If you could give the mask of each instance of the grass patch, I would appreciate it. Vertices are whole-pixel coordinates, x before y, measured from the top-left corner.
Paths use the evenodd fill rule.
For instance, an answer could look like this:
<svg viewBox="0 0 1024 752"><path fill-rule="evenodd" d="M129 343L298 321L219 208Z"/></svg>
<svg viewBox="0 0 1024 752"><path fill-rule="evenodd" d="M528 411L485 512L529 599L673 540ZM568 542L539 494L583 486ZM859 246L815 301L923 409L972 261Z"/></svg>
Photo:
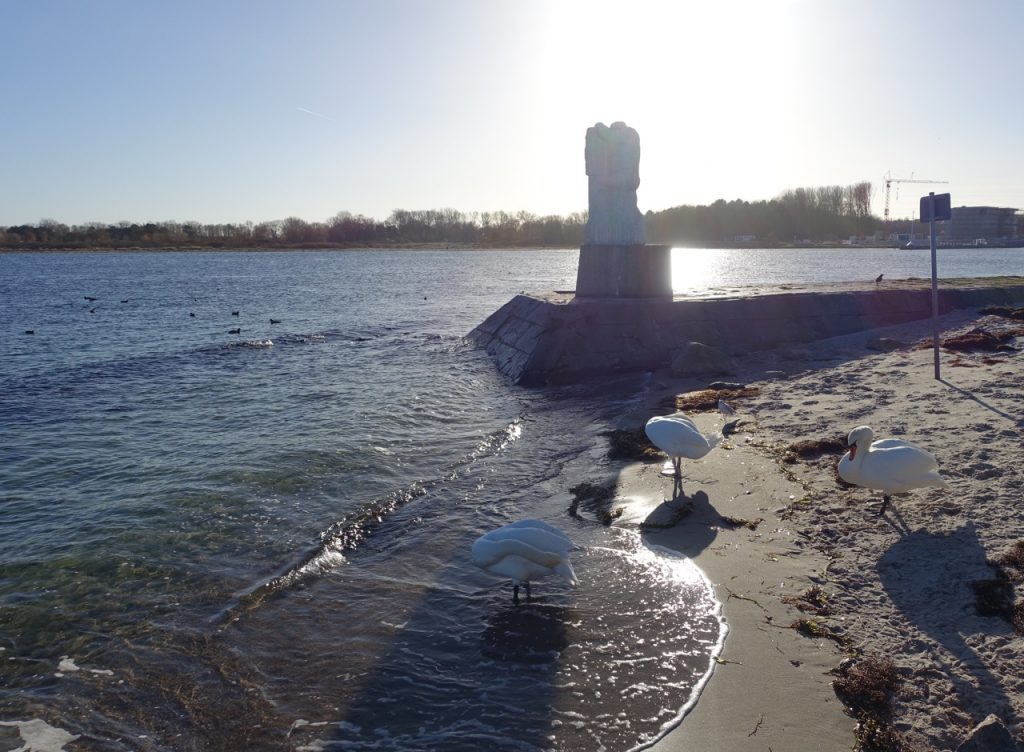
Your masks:
<svg viewBox="0 0 1024 752"><path fill-rule="evenodd" d="M911 748L899 733L892 725L892 699L899 690L902 680L894 662L887 658L868 656L856 662L849 662L838 669L838 677L833 683L833 688L837 696L850 711L858 721L856 732L857 749L863 752L910 752Z"/></svg>
<svg viewBox="0 0 1024 752"><path fill-rule="evenodd" d="M675 409L690 412L705 412L718 410L718 403L720 399L727 401L760 395L760 390L755 387L743 387L739 388L712 388L685 393L675 396Z"/></svg>

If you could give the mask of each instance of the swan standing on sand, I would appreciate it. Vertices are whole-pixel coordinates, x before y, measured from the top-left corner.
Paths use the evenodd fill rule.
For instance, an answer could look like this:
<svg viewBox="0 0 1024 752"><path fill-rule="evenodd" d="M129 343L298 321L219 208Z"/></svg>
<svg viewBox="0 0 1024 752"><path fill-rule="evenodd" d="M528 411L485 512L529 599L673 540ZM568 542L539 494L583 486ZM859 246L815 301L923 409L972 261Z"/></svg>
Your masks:
<svg viewBox="0 0 1024 752"><path fill-rule="evenodd" d="M677 413L667 416L654 416L645 424L645 432L650 441L668 456L672 462L675 483L674 492L677 488L681 493L681 458L698 459L703 457L722 441L722 435L707 437L702 434L693 422L682 413Z"/></svg>
<svg viewBox="0 0 1024 752"><path fill-rule="evenodd" d="M883 491L883 502L878 514L883 514L888 506L892 495L909 493L913 489L931 486L946 487L948 483L939 475L937 460L932 454L910 442L897 439L886 439L873 441L874 432L869 426L861 426L852 430L848 436L849 452L842 457L838 465L838 475L845 481L855 485Z"/></svg>
<svg viewBox="0 0 1024 752"><path fill-rule="evenodd" d="M573 586L579 584L567 554L575 546L564 533L548 523L534 519L526 519L500 527L485 534L474 542L471 553L473 563L491 574L511 578L513 582L513 602L518 605L520 584L525 587L526 595L530 598L530 581L550 575L559 575Z"/></svg>

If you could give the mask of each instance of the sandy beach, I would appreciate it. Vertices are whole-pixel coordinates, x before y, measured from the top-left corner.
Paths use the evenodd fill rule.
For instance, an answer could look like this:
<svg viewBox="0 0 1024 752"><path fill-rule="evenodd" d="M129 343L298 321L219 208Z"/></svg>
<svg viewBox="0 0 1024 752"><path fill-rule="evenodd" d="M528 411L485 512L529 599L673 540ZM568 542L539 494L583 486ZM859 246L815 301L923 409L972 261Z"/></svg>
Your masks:
<svg viewBox="0 0 1024 752"><path fill-rule="evenodd" d="M873 734L875 749L954 750L992 713L1020 743L1024 736L1023 562L1006 558L1024 538L1024 472L1021 467L1024 414L1024 361L1018 351L941 352L942 380L934 379L932 348L919 345L930 338L931 324L925 321L737 359L732 375L716 377L757 387L757 395L734 400L738 430L701 461L684 461L683 498L672 499L672 482L656 463L631 463L620 474L615 503L624 509L619 524L645 525L688 505L693 510L673 527L647 529L647 541L691 556L711 580L723 605L729 631L718 665L692 713L653 748L660 752L691 750L848 750L857 746L857 735ZM900 497L880 516L881 492L841 484L834 472L847 432L859 425L872 425L877 437L910 440L934 454L949 488L922 488ZM891 660L883 682L884 702L865 715L863 710L844 708L832 684L878 673ZM942 340L979 327L996 333L1020 330L1024 322L965 310L941 318ZM657 373L648 405L650 415L671 412L671 396L706 387L711 380ZM993 592L1002 594L1003 615L980 615L976 594ZM784 458L792 444L831 441L825 453ZM721 414L689 413L707 434L723 425ZM1020 336L1007 342L1020 348Z"/></svg>

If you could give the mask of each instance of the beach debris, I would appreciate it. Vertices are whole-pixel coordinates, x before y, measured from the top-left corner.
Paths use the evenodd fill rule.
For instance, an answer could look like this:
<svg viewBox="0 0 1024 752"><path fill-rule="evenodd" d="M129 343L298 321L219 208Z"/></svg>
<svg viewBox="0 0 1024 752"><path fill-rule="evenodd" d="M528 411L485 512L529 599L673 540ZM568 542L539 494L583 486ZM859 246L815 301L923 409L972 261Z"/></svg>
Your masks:
<svg viewBox="0 0 1024 752"><path fill-rule="evenodd" d="M838 676L833 683L833 689L840 700L857 720L858 724L855 733L857 749L864 752L907 751L911 748L892 724L892 702L903 682L896 664L891 659L872 656L865 656L858 661L851 659L845 661L833 672Z"/></svg>
<svg viewBox="0 0 1024 752"><path fill-rule="evenodd" d="M974 580L970 583L975 599L975 609L979 615L1000 617L1011 624L1018 635L1024 635L1024 600L1016 600L1016 586L1024 583L1024 541L1019 541L1000 557L986 562L995 572L994 578Z"/></svg>
<svg viewBox="0 0 1024 752"><path fill-rule="evenodd" d="M828 595L820 586L814 585L798 595L788 596L782 597L782 601L793 606L804 612L820 616L827 616L833 613L832 609L828 603Z"/></svg>
<svg viewBox="0 0 1024 752"><path fill-rule="evenodd" d="M940 340L940 345L944 350L959 352L985 351L990 352L1013 352L1017 350L1008 341L1024 334L1024 328L1012 328L997 332L980 327L976 327L966 332L949 337ZM932 347L932 339L928 338L917 344L916 349L928 349Z"/></svg>
<svg viewBox="0 0 1024 752"><path fill-rule="evenodd" d="M841 455L847 451L846 441L838 437L827 437L818 439L806 439L791 443L785 449L781 460L786 464L795 464L798 460L813 461L827 455Z"/></svg>
<svg viewBox="0 0 1024 752"><path fill-rule="evenodd" d="M653 511L649 517L640 523L641 530L657 530L673 528L693 511L693 502L687 499L684 503L677 505L662 504ZM660 510L666 510L668 515L664 514Z"/></svg>
<svg viewBox="0 0 1024 752"><path fill-rule="evenodd" d="M568 490L574 497L568 511L571 516L578 517L578 510L582 502L604 525L609 525L623 514L622 507L611 509L611 502L615 496L615 485L600 485L584 481Z"/></svg>
<svg viewBox="0 0 1024 752"><path fill-rule="evenodd" d="M759 524L765 520L762 518L757 518L753 520L727 515L720 515L720 520L724 523L734 528L739 527L743 527L752 531L756 530Z"/></svg>
<svg viewBox="0 0 1024 752"><path fill-rule="evenodd" d="M1024 307L1016 308L1001 306L990 306L980 310L980 313L986 315L992 315L1019 320L1024 320Z"/></svg>
<svg viewBox="0 0 1024 752"><path fill-rule="evenodd" d="M748 734L748 738L754 736L762 725L764 721L764 714L762 713L752 729Z"/></svg>
<svg viewBox="0 0 1024 752"><path fill-rule="evenodd" d="M759 388L742 386L738 388L711 388L684 393L675 397L675 409L688 412L708 412L720 410L719 403L727 400L732 401L749 397L759 396L760 392Z"/></svg>
<svg viewBox="0 0 1024 752"><path fill-rule="evenodd" d="M848 646L851 642L849 638L837 632L827 625L812 619L802 618L790 623L790 628L795 630L800 634L806 637L818 638L831 640L844 647Z"/></svg>
<svg viewBox="0 0 1024 752"><path fill-rule="evenodd" d="M622 460L657 461L661 459L662 455L656 447L650 443L642 426L634 429L614 429L603 434L609 440L608 458L612 460Z"/></svg>

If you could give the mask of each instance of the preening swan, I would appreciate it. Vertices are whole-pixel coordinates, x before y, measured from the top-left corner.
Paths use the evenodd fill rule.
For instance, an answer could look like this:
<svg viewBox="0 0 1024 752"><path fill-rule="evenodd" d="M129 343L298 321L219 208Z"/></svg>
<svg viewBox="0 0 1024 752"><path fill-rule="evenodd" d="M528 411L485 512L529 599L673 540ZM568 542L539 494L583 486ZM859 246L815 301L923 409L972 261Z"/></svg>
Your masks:
<svg viewBox="0 0 1024 752"><path fill-rule="evenodd" d="M672 462L676 488L681 492L681 458L700 459L721 442L721 435L707 437L702 434L693 422L682 413L676 413L672 415L652 417L645 425L645 433L652 443L669 456Z"/></svg>
<svg viewBox="0 0 1024 752"><path fill-rule="evenodd" d="M946 481L939 475L937 460L932 454L912 443L897 439L886 439L873 441L874 432L869 426L860 426L850 431L847 441L850 450L841 459L838 465L838 474L845 482L864 487L883 491L883 502L878 514L884 513L892 495L906 493L914 489L930 486L946 487Z"/></svg>
<svg viewBox="0 0 1024 752"><path fill-rule="evenodd" d="M522 584L530 598L530 581L550 575L559 575L573 586L579 584L568 556L570 550L574 547L572 542L564 533L548 523L534 519L525 519L495 529L478 538L473 544L471 553L473 563L491 574L511 578L513 582L513 602L519 604L519 588Z"/></svg>

